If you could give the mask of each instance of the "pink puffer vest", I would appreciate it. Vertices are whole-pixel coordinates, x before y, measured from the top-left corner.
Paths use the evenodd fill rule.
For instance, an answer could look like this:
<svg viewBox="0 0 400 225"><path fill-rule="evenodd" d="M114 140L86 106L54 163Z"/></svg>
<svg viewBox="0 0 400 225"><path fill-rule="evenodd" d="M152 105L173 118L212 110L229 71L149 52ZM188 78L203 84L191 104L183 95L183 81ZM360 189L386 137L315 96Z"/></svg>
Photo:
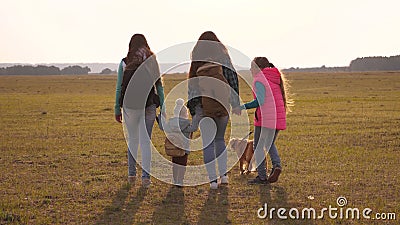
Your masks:
<svg viewBox="0 0 400 225"><path fill-rule="evenodd" d="M255 93L257 92L255 84L257 82L261 82L264 86L266 91L265 95L264 104L259 106L256 111L254 122L255 126L265 127L273 129L282 130L286 129L286 110L285 110L283 98L280 87L281 80L280 79L281 74L277 68L265 68L254 77L253 84L253 95L255 99L256 97Z"/></svg>

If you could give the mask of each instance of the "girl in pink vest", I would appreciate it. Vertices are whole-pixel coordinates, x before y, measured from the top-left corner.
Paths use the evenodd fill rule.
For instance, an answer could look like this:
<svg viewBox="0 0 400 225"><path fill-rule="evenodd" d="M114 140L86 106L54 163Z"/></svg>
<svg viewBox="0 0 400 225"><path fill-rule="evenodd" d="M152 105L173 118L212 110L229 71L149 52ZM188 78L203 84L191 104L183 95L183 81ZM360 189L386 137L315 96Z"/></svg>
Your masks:
<svg viewBox="0 0 400 225"><path fill-rule="evenodd" d="M251 64L251 72L253 76L253 85L252 85L254 100L241 106L242 109L249 109L256 108L254 123L254 145L258 176L254 179L249 181L249 184L258 184L273 183L277 181L282 170L280 158L275 144L275 140L280 130L286 130L286 97L284 85L284 80L283 76L278 69L273 66L266 57L256 57ZM265 166L266 155L265 157L264 148L267 149L271 159L273 167L269 177L267 175Z"/></svg>

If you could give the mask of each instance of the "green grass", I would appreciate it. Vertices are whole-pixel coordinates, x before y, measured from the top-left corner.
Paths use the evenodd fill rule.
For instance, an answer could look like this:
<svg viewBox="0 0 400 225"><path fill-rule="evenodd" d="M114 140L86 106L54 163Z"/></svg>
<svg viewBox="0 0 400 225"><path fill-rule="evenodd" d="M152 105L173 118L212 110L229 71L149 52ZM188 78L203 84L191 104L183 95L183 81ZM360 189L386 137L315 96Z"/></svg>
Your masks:
<svg viewBox="0 0 400 225"><path fill-rule="evenodd" d="M346 196L349 207L370 208L375 212L396 212L399 218L400 200L400 164L399 160L400 146L400 73L387 72L383 73L288 74L294 96L295 106L288 116L288 129L280 133L277 144L283 163L283 173L278 183L267 186L248 186L246 181L256 175L240 176L236 165L230 173L230 186L211 192L208 185L178 189L155 179L151 188L147 190L140 187L140 182L133 186L127 185L126 145L121 125L114 121L113 115L115 76L0 76L0 224L255 224L364 224L378 222L365 220L299 220L257 219L257 210L267 202L270 207L299 208L312 207L318 210L330 205L335 206L338 196ZM166 92L182 80L182 76L173 75L165 78ZM154 129L153 140L157 148L162 149L164 135L158 129ZM241 83L241 96L244 101L252 100L250 89ZM189 164L202 163L202 154L198 152L189 156ZM251 118L254 111L250 111Z"/></svg>

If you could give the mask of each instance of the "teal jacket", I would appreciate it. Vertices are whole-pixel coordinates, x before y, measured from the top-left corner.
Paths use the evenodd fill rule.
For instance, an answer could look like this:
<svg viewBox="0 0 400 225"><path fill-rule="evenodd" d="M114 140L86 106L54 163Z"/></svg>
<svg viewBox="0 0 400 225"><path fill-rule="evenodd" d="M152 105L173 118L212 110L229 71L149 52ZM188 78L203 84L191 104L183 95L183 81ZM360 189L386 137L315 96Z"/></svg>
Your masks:
<svg viewBox="0 0 400 225"><path fill-rule="evenodd" d="M263 84L259 82L257 82L255 83L257 92L256 93L256 99L243 105L241 105L241 109L250 109L259 107L259 106L264 104L265 98L265 90L266 90Z"/></svg>
<svg viewBox="0 0 400 225"><path fill-rule="evenodd" d="M119 103L119 99L121 95L121 86L123 78L124 69L126 65L123 59L122 59L119 65L118 69L116 87L115 102L114 111L115 115L121 115L121 107ZM157 94L158 94L160 101L160 107L162 108L164 101L164 90L162 84L157 84L159 85L156 85Z"/></svg>

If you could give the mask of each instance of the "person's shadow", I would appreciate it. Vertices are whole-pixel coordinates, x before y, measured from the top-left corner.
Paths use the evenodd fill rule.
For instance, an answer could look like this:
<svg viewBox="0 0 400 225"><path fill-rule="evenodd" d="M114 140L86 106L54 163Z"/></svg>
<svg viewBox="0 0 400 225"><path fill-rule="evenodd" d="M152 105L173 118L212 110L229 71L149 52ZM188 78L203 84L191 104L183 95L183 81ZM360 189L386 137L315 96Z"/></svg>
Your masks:
<svg viewBox="0 0 400 225"><path fill-rule="evenodd" d="M199 218L198 225L223 224L231 224L231 222L228 218L229 205L228 198L228 187L224 186L220 186L217 190L209 190L207 201L205 202L200 214Z"/></svg>
<svg viewBox="0 0 400 225"><path fill-rule="evenodd" d="M118 192L114 198L111 204L105 208L103 214L99 218L95 224L97 225L104 224L132 224L138 209L140 208L141 203L144 199L146 195L147 191L144 187L140 186L137 191L135 196L129 200L131 201L126 202L128 196L132 185L124 184Z"/></svg>
<svg viewBox="0 0 400 225"><path fill-rule="evenodd" d="M160 205L156 209L153 214L152 221L153 224L188 224L187 219L185 216L185 200L183 188L180 188L172 186L169 190L166 196L162 201Z"/></svg>
<svg viewBox="0 0 400 225"><path fill-rule="evenodd" d="M266 218L260 219L260 223L263 220L269 224L291 224L289 225L296 224L315 224L315 221L311 219L312 220L293 219L289 219L288 212L291 208L297 208L294 205L289 203L288 200L287 193L284 187L269 184L267 185L260 185L259 188L260 198L260 202L264 208L266 202L267 205ZM285 208L286 210L285 215L288 216L288 219L281 219L278 217L277 210L280 208ZM271 208L275 208L272 215L272 220L270 213ZM265 211L263 211L259 214L264 215Z"/></svg>

